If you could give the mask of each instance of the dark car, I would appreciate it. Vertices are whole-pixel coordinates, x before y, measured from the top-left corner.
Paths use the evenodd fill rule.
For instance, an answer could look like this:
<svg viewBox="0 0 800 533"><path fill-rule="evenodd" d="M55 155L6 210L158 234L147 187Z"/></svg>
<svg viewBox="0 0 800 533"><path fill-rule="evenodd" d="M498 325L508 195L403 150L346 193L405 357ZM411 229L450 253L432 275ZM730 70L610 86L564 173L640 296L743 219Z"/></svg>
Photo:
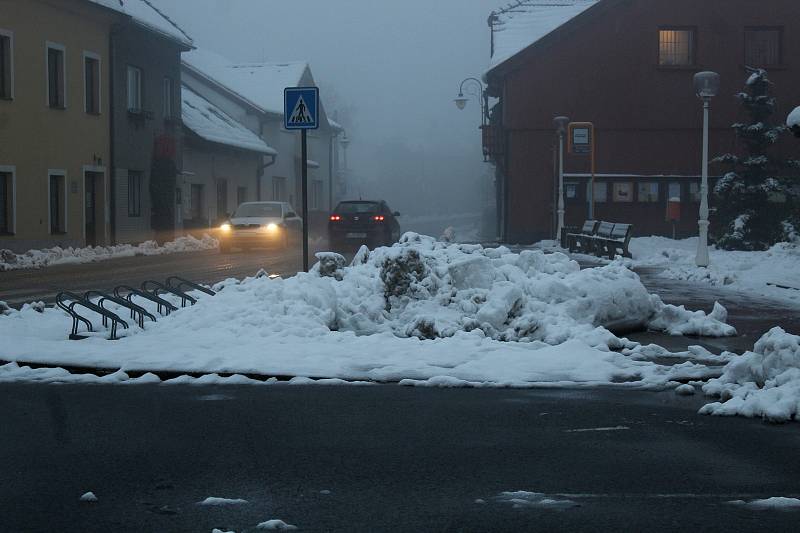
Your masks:
<svg viewBox="0 0 800 533"><path fill-rule="evenodd" d="M391 211L385 201L359 201L346 201L339 203L331 215L329 222L329 236L331 247L335 248L354 247L364 244L371 248L391 245L400 238L400 226L397 220L401 213Z"/></svg>

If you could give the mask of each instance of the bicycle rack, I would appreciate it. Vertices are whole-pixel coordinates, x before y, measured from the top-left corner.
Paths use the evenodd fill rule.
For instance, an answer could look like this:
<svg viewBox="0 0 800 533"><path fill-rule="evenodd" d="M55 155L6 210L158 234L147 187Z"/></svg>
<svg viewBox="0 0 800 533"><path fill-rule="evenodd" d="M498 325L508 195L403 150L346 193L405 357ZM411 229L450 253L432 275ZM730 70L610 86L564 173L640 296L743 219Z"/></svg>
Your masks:
<svg viewBox="0 0 800 533"><path fill-rule="evenodd" d="M157 281L149 280L142 283L141 286L142 291L147 292L157 297L159 296L159 291L163 291L165 293L170 293L181 298L182 302L182 307L186 307L187 302L190 302L192 306L197 303L197 300L193 297L175 288L170 287ZM147 288L152 286L155 288Z"/></svg>
<svg viewBox="0 0 800 533"><path fill-rule="evenodd" d="M138 323L140 328L144 329L144 318L147 317L156 323L156 317L140 306L124 298L110 295L101 291L92 290L85 293L84 298L90 302L92 296L100 297L97 305L105 309L103 302L110 301L130 310L131 319L136 320L138 314Z"/></svg>
<svg viewBox="0 0 800 533"><path fill-rule="evenodd" d="M216 293L212 290L191 281L185 279L178 276L172 276L166 280L166 284L168 287L180 290L185 286L191 288L189 289L200 291L213 297ZM172 283L177 282L177 285Z"/></svg>
<svg viewBox="0 0 800 533"><path fill-rule="evenodd" d="M92 311L102 316L103 325L107 327L109 319L111 322L111 335L110 340L117 340L117 324L123 325L124 329L129 329L129 325L116 314L100 306L93 303L86 298L67 291L58 294L55 303L72 317L73 323L71 333L69 337L70 340L78 340L87 338L87 336L78 334L78 326L80 321L86 325L89 332L93 332L93 327L91 321L78 313L75 309L76 305Z"/></svg>
<svg viewBox="0 0 800 533"><path fill-rule="evenodd" d="M123 298L121 291L126 291L129 293L124 298L132 302L132 297L135 295L157 304L157 310L158 312L167 316L173 311L177 311L179 309L169 302L155 295L132 287L127 285L122 285L114 288L114 295L119 298Z"/></svg>

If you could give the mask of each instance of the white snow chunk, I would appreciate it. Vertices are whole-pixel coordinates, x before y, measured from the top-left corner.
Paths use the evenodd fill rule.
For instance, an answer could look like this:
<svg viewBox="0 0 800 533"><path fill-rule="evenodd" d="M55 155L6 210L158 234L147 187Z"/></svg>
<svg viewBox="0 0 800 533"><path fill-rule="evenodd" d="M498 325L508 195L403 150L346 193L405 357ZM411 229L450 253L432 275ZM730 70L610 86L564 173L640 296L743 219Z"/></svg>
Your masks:
<svg viewBox="0 0 800 533"><path fill-rule="evenodd" d="M223 506L240 505L247 504L249 501L242 499L232 499L216 497L209 497L204 500L196 504L206 506Z"/></svg>
<svg viewBox="0 0 800 533"><path fill-rule="evenodd" d="M498 501L511 504L515 508L536 508L565 509L579 506L579 504L571 500L565 499L557 499L549 497L545 494L525 491L512 491L508 492L502 492L497 498Z"/></svg>
<svg viewBox="0 0 800 533"><path fill-rule="evenodd" d="M800 499L785 497L769 497L771 498L754 500L748 502L741 500L736 500L728 502L730 504L742 506L755 510L800 510Z"/></svg>
<svg viewBox="0 0 800 533"><path fill-rule="evenodd" d="M79 501L84 502L98 502L98 498L97 497L92 491L84 493L81 497L80 495Z"/></svg>
<svg viewBox="0 0 800 533"><path fill-rule="evenodd" d="M781 328L775 327L756 342L753 351L735 358L724 367L722 376L711 380L702 388L706 394L720 397L722 401L707 404L700 410L700 414L725 415L740 415L748 417L755 417L759 416L771 421L780 422L796 419L800 410L800 337L788 333Z"/></svg>
<svg viewBox="0 0 800 533"><path fill-rule="evenodd" d="M325 495L330 495L332 492L329 490L325 489L320 491L320 494Z"/></svg>
<svg viewBox="0 0 800 533"><path fill-rule="evenodd" d="M216 528L215 527L212 531L212 533L235 533L235 531L227 531Z"/></svg>
<svg viewBox="0 0 800 533"><path fill-rule="evenodd" d="M607 427L588 428L578 429L574 429L566 430L563 432L572 433L595 432L604 432L621 431L630 430L630 427L619 425L621 426Z"/></svg>
<svg viewBox="0 0 800 533"><path fill-rule="evenodd" d="M790 128L793 127L800 127L800 106L792 111L787 118L787 124Z"/></svg>
<svg viewBox="0 0 800 533"><path fill-rule="evenodd" d="M683 384L675 388L675 394L687 396L694 395L696 392L695 388L691 385L687 384Z"/></svg>
<svg viewBox="0 0 800 533"><path fill-rule="evenodd" d="M474 503L477 504L482 505L488 503L483 499L479 499L481 498L474 500Z"/></svg>
<svg viewBox="0 0 800 533"><path fill-rule="evenodd" d="M256 527L257 529L268 530L296 530L297 526L285 523L285 522L279 519L272 519L259 523Z"/></svg>

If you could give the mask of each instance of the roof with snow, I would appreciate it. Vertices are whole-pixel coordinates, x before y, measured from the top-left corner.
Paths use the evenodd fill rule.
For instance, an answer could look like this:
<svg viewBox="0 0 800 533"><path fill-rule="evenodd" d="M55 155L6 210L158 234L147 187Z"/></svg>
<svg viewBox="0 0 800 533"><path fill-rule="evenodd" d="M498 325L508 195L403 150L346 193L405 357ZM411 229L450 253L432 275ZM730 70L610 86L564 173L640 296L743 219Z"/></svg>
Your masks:
<svg viewBox="0 0 800 533"><path fill-rule="evenodd" d="M88 0L88 1L129 16L136 24L162 36L190 48L194 46L190 36L158 6L157 0Z"/></svg>
<svg viewBox="0 0 800 533"><path fill-rule="evenodd" d="M490 62L489 71L494 69L519 53L537 42L602 0L518 0L514 4L493 13L495 20L493 25L494 39L494 52Z"/></svg>
<svg viewBox="0 0 800 533"><path fill-rule="evenodd" d="M201 138L210 142L269 155L277 155L277 151L270 147L257 135L238 122L223 111L184 85L182 89L182 119L185 126Z"/></svg>
<svg viewBox="0 0 800 533"><path fill-rule="evenodd" d="M299 86L309 66L306 62L266 63L249 63L237 64L217 54L203 50L194 50L182 56L184 63L228 88L239 95L258 108L265 112L282 115L284 110L284 88Z"/></svg>

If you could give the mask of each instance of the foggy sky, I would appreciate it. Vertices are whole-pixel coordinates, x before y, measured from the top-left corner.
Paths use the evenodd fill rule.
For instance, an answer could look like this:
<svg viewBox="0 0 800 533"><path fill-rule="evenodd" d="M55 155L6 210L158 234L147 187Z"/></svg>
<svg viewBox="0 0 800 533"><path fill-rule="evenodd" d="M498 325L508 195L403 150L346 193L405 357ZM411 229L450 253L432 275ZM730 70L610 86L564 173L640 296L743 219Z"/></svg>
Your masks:
<svg viewBox="0 0 800 533"><path fill-rule="evenodd" d="M496 0L156 0L192 35L198 47L216 51L235 61L309 61L330 113L341 107L340 121L347 127L352 140L350 166L376 183L375 192L385 192L379 182L387 180L421 179L432 181L433 190L457 188L461 197L468 193L462 187L473 187L485 178L487 169L481 158L478 101L472 100L465 111L458 111L453 103L460 81L468 76L480 77L489 62L487 15L503 2ZM425 160L402 168L408 153L411 158ZM394 203L409 204L413 198L398 198ZM393 161L379 160L376 154L388 154ZM402 146L394 158L391 149L392 145Z"/></svg>

